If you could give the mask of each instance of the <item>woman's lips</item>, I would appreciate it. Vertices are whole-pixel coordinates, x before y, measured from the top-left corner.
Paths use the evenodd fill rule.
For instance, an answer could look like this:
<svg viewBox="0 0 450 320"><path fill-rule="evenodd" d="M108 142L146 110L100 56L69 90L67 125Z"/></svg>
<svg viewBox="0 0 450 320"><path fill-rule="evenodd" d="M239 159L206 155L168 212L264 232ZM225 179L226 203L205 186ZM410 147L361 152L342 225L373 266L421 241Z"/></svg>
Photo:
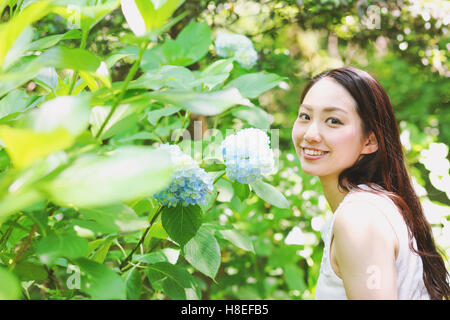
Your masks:
<svg viewBox="0 0 450 320"><path fill-rule="evenodd" d="M305 160L317 160L322 158L326 156L329 152L316 149L304 148L302 148L302 154Z"/></svg>

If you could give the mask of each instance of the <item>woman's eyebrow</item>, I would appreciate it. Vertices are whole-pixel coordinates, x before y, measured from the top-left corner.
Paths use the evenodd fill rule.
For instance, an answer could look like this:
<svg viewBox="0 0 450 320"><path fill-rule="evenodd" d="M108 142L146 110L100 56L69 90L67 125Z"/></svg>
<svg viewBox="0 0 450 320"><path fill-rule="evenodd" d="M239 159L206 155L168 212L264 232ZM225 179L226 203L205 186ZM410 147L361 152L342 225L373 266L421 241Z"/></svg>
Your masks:
<svg viewBox="0 0 450 320"><path fill-rule="evenodd" d="M327 106L322 109L325 113L326 112L340 111L344 113L347 113L347 111L341 108L333 106ZM305 104L301 104L300 107L303 107L311 111L313 108L312 106Z"/></svg>

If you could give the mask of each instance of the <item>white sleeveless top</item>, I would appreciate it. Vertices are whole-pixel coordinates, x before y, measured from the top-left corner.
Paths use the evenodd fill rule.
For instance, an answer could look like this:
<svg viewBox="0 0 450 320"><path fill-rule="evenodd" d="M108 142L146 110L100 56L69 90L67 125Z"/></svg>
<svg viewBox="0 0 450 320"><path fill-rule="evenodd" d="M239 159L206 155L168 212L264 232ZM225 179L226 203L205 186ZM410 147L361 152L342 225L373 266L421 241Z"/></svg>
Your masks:
<svg viewBox="0 0 450 320"><path fill-rule="evenodd" d="M325 243L318 281L316 286L315 297L316 300L346 300L347 298L342 279L338 277L332 268L329 257L330 244L334 221L340 209L344 203L356 201L362 201L379 209L378 211L384 215L393 227L398 239L398 255L396 261L398 296L398 300L429 300L429 296L423 281L423 268L421 258L409 248L408 228L401 214L392 200L387 195L380 195L362 191L355 190L348 193L340 204L335 212L322 229L322 238ZM367 185L358 185L364 189L369 189ZM414 247L417 248L415 238L413 242Z"/></svg>

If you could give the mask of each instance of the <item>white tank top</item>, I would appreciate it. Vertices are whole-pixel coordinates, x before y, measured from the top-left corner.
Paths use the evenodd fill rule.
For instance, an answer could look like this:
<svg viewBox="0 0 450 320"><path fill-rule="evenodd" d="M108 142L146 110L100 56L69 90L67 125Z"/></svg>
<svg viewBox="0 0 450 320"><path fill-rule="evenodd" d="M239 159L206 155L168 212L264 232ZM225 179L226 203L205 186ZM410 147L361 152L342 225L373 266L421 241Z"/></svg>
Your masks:
<svg viewBox="0 0 450 320"><path fill-rule="evenodd" d="M348 193L329 220L322 229L322 238L325 244L324 251L320 268L320 272L315 292L315 299L320 300L346 300L347 298L342 279L338 277L332 268L329 257L330 245L334 221L342 206L345 203L356 201L361 201L380 209L377 211L383 214L392 226L398 238L398 255L396 260L398 300L428 300L429 296L423 281L423 268L421 258L409 248L408 228L401 214L395 204L388 196L375 194L368 192L355 190ZM367 185L358 185L364 189L368 189ZM417 248L415 238L413 242L414 247Z"/></svg>

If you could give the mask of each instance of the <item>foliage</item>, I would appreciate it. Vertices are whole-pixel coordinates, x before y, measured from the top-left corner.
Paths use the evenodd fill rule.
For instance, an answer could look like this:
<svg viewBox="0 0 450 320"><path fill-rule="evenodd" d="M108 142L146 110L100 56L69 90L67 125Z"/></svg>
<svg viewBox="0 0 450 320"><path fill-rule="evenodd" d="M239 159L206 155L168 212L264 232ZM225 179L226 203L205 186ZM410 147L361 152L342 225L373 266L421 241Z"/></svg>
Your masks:
<svg viewBox="0 0 450 320"><path fill-rule="evenodd" d="M11 1L0 1L0 247L0 299L313 299L323 248L319 230L331 214L317 178L302 174L291 141L291 128L297 113L299 93L310 76L327 68L351 64L371 72L388 91L399 122L410 171L439 246L450 255L449 224L448 125L448 64L445 48L448 38L440 1L432 1L433 7L421 1L398 2L329 0L323 1L209 1L103 0ZM235 163L223 157L220 146L224 138L249 127L267 131L274 157L274 173L263 178L256 174L268 161L252 162L244 157ZM232 53L224 56L214 40L222 33L237 34L248 47L249 56ZM202 200L163 206L158 194L175 201L178 197ZM169 150L157 147L164 144L176 145L185 156L172 159ZM254 173L260 178L237 181L230 172L231 168L241 174ZM241 63L250 56L251 63Z"/></svg>

